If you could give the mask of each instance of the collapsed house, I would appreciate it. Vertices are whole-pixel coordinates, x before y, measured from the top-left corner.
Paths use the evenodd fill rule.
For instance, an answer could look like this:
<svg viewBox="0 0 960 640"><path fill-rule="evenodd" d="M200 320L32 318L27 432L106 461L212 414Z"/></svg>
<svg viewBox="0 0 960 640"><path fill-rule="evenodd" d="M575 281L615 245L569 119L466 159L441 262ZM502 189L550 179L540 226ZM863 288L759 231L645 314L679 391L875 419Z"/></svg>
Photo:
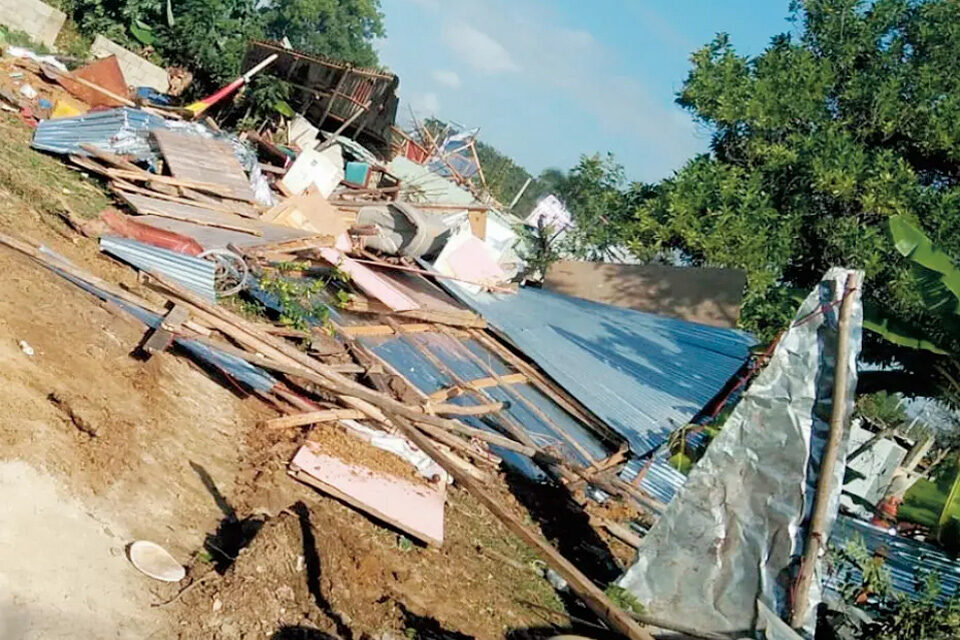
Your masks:
<svg viewBox="0 0 960 640"><path fill-rule="evenodd" d="M531 479L588 490L598 502L617 496L659 516L620 585L637 594L663 625L711 632L752 630L767 611L787 619L792 604L786 594L804 548L826 435L840 304L857 291L844 288L845 270L829 274L807 301L767 364L754 358L755 338L736 329L743 274L629 265L558 264L543 289L515 286L514 221L467 190L411 151L387 161L396 106L397 77L300 54L269 43L253 43L243 66L248 71L262 64L299 90L285 138L223 132L178 110L139 105L101 85L90 71L49 69L50 61L19 57L40 90L31 105L39 115L33 147L62 157L105 183L118 202L95 222L73 221L105 253L138 270L167 304L160 306L94 276L47 249L7 237L0 240L146 326L142 351L151 356L175 346L277 409L265 429L337 429L410 463L420 479L392 477L305 440L288 464L290 476L428 545L443 546L445 488L452 480L466 487L543 557L600 618L630 638L650 637L549 544L485 493L484 484L504 466ZM711 444L700 422L737 394L756 368L766 367L735 409L730 423ZM61 118L54 105L67 96L120 102ZM837 512L844 445L829 474L827 534ZM707 451L688 476L673 461L678 444ZM239 294L263 311L256 319L244 318L222 303ZM854 386L859 337L855 312L846 381ZM863 524L841 517L835 536L865 530ZM822 596L814 584L802 622ZM825 589L836 591L836 577L825 580ZM635 541L639 528L619 533Z"/></svg>

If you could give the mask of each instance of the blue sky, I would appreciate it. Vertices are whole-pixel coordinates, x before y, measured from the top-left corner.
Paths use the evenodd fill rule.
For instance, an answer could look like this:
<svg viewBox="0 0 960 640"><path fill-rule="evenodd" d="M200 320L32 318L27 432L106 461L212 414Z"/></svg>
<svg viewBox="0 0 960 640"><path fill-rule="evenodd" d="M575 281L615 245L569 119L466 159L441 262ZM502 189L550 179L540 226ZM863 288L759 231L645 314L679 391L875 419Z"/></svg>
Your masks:
<svg viewBox="0 0 960 640"><path fill-rule="evenodd" d="M429 114L481 129L481 137L536 174L545 167L571 168L583 153L612 151L625 166L630 179L652 181L668 176L693 154L707 149L708 136L673 100L689 68L689 54L721 31L728 32L738 52L753 56L763 50L772 35L795 28L787 20L789 0L540 0L382 0L387 37L378 43L381 62L400 76L401 122L409 121L409 104L420 118Z"/></svg>

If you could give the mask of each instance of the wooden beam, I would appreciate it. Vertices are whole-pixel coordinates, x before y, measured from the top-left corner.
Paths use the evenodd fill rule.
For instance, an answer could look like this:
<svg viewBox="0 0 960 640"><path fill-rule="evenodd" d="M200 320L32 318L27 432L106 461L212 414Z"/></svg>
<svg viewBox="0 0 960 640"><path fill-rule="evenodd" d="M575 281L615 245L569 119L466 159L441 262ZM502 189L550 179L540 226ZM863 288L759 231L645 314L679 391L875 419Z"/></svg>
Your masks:
<svg viewBox="0 0 960 640"><path fill-rule="evenodd" d="M305 413L289 415L268 420L263 423L263 427L267 429L281 429L301 426L324 422L331 422L341 420L358 420L366 418L366 414L361 411L350 409L331 409Z"/></svg>
<svg viewBox="0 0 960 640"><path fill-rule="evenodd" d="M189 311L182 305L175 304L164 317L159 327L153 329L146 340L143 344L143 351L149 356L165 351L173 341L176 333L180 330L181 326L189 319Z"/></svg>
<svg viewBox="0 0 960 640"><path fill-rule="evenodd" d="M342 326L343 333L351 337L395 335L401 333L420 333L434 331L436 330L436 326L432 324L422 323L412 323L408 324L401 324L396 328L389 325L364 325Z"/></svg>
<svg viewBox="0 0 960 640"><path fill-rule="evenodd" d="M523 384L529 381L526 375L522 373L513 373L495 377L487 377L465 381L467 388L477 390L486 388L506 385L511 384ZM452 386L429 394L428 398L433 401L441 401L463 394L464 390L461 386Z"/></svg>
<svg viewBox="0 0 960 640"><path fill-rule="evenodd" d="M837 333L836 351L829 431L820 463L812 510L808 527L803 556L793 592L795 596L790 621L791 628L798 629L802 628L809 600L809 592L820 551L826 544L825 531L834 483L834 473L844 435L850 415L847 410L847 395L849 364L850 320L860 279L855 273L849 273L843 286Z"/></svg>
<svg viewBox="0 0 960 640"><path fill-rule="evenodd" d="M499 402L485 404L464 406L447 404L439 405L428 404L424 406L427 412L442 415L477 416L493 413L497 413L506 407L506 403Z"/></svg>
<svg viewBox="0 0 960 640"><path fill-rule="evenodd" d="M107 172L112 177L140 182L154 182L176 186L186 187L228 198L230 197L230 190L216 184L186 180L163 175L149 173L142 170L136 171L121 169L108 169Z"/></svg>
<svg viewBox="0 0 960 640"><path fill-rule="evenodd" d="M248 218L255 218L252 214L248 212L241 213L234 208L224 205L216 204L216 200L211 198L212 202L205 200L191 199L168 194L152 189L140 187L125 181L120 180L115 182L116 186L123 191L136 193L171 202L188 205L230 215L239 215Z"/></svg>

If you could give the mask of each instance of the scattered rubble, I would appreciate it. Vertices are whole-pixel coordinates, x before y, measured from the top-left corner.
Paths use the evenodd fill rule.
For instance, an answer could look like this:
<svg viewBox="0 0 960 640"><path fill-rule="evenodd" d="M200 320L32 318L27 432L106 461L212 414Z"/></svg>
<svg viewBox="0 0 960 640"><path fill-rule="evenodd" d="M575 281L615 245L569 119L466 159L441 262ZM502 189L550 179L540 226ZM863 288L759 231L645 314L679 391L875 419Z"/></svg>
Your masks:
<svg viewBox="0 0 960 640"><path fill-rule="evenodd" d="M114 197L95 220L79 218L65 204L55 215L82 236L98 238L110 275L20 234L0 233L0 245L39 268L46 278L71 284L142 336L138 345L113 337L148 372L171 355L187 358L231 392L254 401L264 417L245 437L246 477L238 482L243 504L231 504L202 465L189 464L224 517L189 563L187 582L156 605L182 609L180 637L239 637L270 634L399 637L408 630L454 624L455 631L497 638L510 626L560 628L583 616L633 640L649 640L651 633L602 589L632 564L620 584L649 605L658 626L705 633L745 630L766 608L798 627L812 620L796 585L817 605L820 588L808 588L815 557L801 565L798 550L823 545L837 512L839 483L816 489L817 517L811 521L809 500L786 487L817 481L812 422L789 421L797 440L778 461L770 461L787 436L762 449L760 435L745 443L740 430L723 431L711 447L703 424L762 366L775 377L788 351L818 355L797 342L820 331L838 333L854 374L860 322L831 324L859 287L817 289L768 362L751 353L755 338L733 328L740 297L706 290L723 300L723 310L707 313L713 326L654 313L649 294L638 302L601 290L578 297L516 285L517 259L508 216L473 193L470 177L484 178L471 133L449 132L439 142L424 131L393 145L397 77L301 54L271 43L253 42L244 63L245 74L197 103L173 107L190 73L171 69L168 96L129 90L122 59L110 57L70 70L57 59L10 48L0 64L0 95L33 132L33 148L60 157ZM206 115L258 73L295 74L303 71L327 96L298 106L302 115L268 131L225 131ZM109 446L127 424L113 421L74 392L57 389L46 397L56 411L98 446ZM815 359L791 364L808 393L797 401L825 400L845 379ZM183 569L163 548L139 541L130 548L131 562L145 566L140 551L165 559L167 566L145 572L178 583ZM830 477L842 475L849 407L837 401ZM712 522L736 525L753 515L734 552L716 555L724 540ZM771 401L760 423L770 439L775 422L807 411ZM648 570L672 555L688 559L688 571ZM763 390L741 398L733 419L744 422ZM781 520L769 522L752 501L764 491ZM546 581L563 591L569 613L563 613ZM735 600L717 595L741 577ZM679 611L664 582L689 601ZM749 466L763 459L768 478Z"/></svg>

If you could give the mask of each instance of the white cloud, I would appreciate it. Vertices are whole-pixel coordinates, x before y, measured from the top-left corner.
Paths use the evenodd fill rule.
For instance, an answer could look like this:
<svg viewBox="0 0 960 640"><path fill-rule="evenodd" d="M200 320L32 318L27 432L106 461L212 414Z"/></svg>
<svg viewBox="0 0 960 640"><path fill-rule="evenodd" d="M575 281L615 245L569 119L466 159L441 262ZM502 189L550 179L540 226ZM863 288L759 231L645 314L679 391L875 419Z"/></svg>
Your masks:
<svg viewBox="0 0 960 640"><path fill-rule="evenodd" d="M440 100L436 93L430 92L424 93L416 93L408 97L406 102L412 110L416 113L418 117L426 117L438 115L440 110Z"/></svg>
<svg viewBox="0 0 960 640"><path fill-rule="evenodd" d="M461 86L461 80L459 76L456 72L448 70L436 70L432 72L432 76L435 81L445 86L452 88L457 88Z"/></svg>
<svg viewBox="0 0 960 640"><path fill-rule="evenodd" d="M458 20L444 25L442 32L442 41L449 49L463 61L475 70L487 74L494 74L519 71L520 67L516 63L508 50L499 42L487 33L463 21Z"/></svg>
<svg viewBox="0 0 960 640"><path fill-rule="evenodd" d="M420 114L428 107L437 112L441 98L449 112L451 105L459 105L459 111L445 114L452 118L471 118L471 124L489 125L488 134L494 141L500 134L504 150L537 170L545 164L570 165L578 154L609 149L632 168L628 170L633 179L658 180L705 146L690 118L673 103L672 95L652 90L643 66L626 67L607 43L571 20L564 12L541 0L383 0L387 15L394 4L419 5L404 27L417 26L417 35L391 33L391 38L401 38L411 65L403 78L412 90L408 101ZM652 9L645 11L643 24L655 24L655 29L638 29L638 37L650 37L649 30L673 49L683 46L682 37ZM522 125L502 124L510 118L507 112L522 110L527 118L543 113L544 126L533 120ZM556 140L558 126L580 131L567 142ZM436 61L446 56L458 73L435 69ZM464 111L463 102L483 95L483 107L475 103Z"/></svg>

